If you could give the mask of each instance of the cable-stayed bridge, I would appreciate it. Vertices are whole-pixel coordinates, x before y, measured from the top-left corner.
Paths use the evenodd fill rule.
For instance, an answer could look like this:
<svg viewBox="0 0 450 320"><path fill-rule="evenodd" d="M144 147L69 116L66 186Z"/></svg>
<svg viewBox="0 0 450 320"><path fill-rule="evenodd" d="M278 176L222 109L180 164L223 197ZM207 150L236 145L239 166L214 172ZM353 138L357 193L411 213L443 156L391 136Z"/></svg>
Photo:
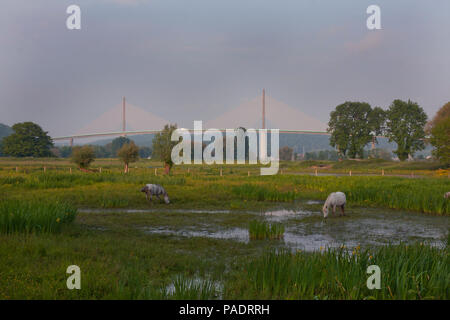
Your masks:
<svg viewBox="0 0 450 320"><path fill-rule="evenodd" d="M328 135L325 124L297 109L291 107L265 94L264 88L261 96L247 101L235 108L230 109L217 117L215 119L204 121L204 130L210 128L214 128L224 132L226 128L237 128L239 127L261 129L279 129L280 133L301 134ZM69 141L69 145L73 145L74 139L82 139L133 135L144 134L154 134L160 132L164 125L170 122L143 109L127 102L123 97L122 103L104 113L74 134L65 136L53 137L53 141Z"/></svg>

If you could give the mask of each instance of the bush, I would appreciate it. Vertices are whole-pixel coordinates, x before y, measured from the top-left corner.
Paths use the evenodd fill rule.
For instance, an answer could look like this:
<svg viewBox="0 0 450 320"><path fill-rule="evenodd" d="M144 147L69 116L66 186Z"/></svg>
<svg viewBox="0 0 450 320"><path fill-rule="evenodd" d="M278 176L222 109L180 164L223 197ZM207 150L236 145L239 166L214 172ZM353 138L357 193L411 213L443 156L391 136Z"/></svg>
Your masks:
<svg viewBox="0 0 450 320"><path fill-rule="evenodd" d="M74 147L72 153L72 162L76 163L81 169L87 169L92 162L94 161L95 157L94 149L92 147L88 146L84 146L82 147Z"/></svg>

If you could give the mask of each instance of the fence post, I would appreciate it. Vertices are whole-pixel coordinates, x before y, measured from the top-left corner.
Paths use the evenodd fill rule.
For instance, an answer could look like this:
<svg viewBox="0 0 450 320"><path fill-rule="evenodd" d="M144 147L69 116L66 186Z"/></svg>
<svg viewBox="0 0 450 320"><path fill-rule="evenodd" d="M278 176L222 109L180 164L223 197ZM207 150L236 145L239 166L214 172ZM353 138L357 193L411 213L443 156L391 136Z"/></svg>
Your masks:
<svg viewBox="0 0 450 320"><path fill-rule="evenodd" d="M16 172L19 172L19 170L17 166L16 167Z"/></svg>
<svg viewBox="0 0 450 320"><path fill-rule="evenodd" d="M72 173L72 168L70 166L69 171L71 175Z"/></svg>
<svg viewBox="0 0 450 320"><path fill-rule="evenodd" d="M222 169L221 167L220 172L220 176L223 176Z"/></svg>
<svg viewBox="0 0 450 320"><path fill-rule="evenodd" d="M46 172L46 166L43 167L44 173Z"/></svg>
<svg viewBox="0 0 450 320"><path fill-rule="evenodd" d="M102 167L100 167L99 170L100 173L102 173Z"/></svg>
<svg viewBox="0 0 450 320"><path fill-rule="evenodd" d="M248 171L248 176L250 176L250 171Z"/></svg>
<svg viewBox="0 0 450 320"><path fill-rule="evenodd" d="M318 171L316 167L315 172L315 176L317 176L318 175Z"/></svg>
<svg viewBox="0 0 450 320"><path fill-rule="evenodd" d="M157 176L157 168L155 168L155 176Z"/></svg>
<svg viewBox="0 0 450 320"><path fill-rule="evenodd" d="M382 169L382 176L384 176L384 169Z"/></svg>
<svg viewBox="0 0 450 320"><path fill-rule="evenodd" d="M352 176L352 171L350 170L349 172L349 176Z"/></svg>

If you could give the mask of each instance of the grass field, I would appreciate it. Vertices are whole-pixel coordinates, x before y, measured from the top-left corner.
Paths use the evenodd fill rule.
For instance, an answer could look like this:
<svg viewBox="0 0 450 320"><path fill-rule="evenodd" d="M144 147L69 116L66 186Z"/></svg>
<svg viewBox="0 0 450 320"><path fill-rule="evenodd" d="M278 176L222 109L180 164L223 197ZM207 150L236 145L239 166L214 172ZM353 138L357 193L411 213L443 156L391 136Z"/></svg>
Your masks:
<svg viewBox="0 0 450 320"><path fill-rule="evenodd" d="M430 167L424 169L424 177L414 179L391 176L323 176L288 174L303 171L303 164L282 163L283 173L275 176L259 176L259 168L255 166L206 166L176 167L170 176L163 176L162 164L144 159L132 166L130 174L124 174L118 160L97 160L92 173L80 172L67 160L1 159L0 167L0 299L217 299L267 298L280 299L449 299L449 269L448 241L438 248L424 244L390 244L379 247L325 249L312 252L286 250L279 242L284 232L284 223L267 223L258 213L269 209L301 206L307 200L325 200L329 192L338 190L346 192L349 208L391 208L446 218L450 210L449 202L442 195L450 189L450 179ZM182 237L176 233L189 225L194 230L204 230L206 223L222 228L242 228L260 238L270 239L244 242L202 236ZM161 183L169 193L171 205L156 201L149 204L139 189L146 183ZM381 290L369 290L365 285L367 277L366 269L369 264L378 264L384 274ZM75 264L80 266L82 274L82 290L67 290L66 285L66 267ZM148 233L147 227L174 229L174 234ZM227 214L201 214L195 210L231 211ZM152 212L125 212L129 209L152 208ZM314 205L317 215L308 219L320 221L319 205ZM307 165L307 170L314 170L315 163ZM102 209L118 209L108 213ZM375 165L368 161L367 168Z"/></svg>

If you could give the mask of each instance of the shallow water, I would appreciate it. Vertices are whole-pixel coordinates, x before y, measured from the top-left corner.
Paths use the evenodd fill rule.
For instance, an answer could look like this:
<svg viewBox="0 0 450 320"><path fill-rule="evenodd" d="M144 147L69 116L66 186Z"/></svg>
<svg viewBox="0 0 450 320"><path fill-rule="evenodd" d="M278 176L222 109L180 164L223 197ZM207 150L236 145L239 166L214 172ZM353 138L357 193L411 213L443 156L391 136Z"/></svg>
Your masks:
<svg viewBox="0 0 450 320"><path fill-rule="evenodd" d="M283 240L273 241L265 241L265 243L276 246L285 246L306 251L319 250L328 247L339 247L344 244L348 249L359 245L363 247L403 242L408 243L419 241L438 246L446 240L450 222L448 217L430 216L418 213L396 211L392 210L372 209L359 208L351 211L345 217L333 216L324 221L319 212L309 211L301 209L293 210L286 209L264 212L264 218L270 222L275 221L283 223L286 228ZM164 226L143 228L144 232L151 234L165 234L180 237L203 237L232 240L249 243L248 229L244 228L224 228L205 222L201 227L187 227L180 230L174 230Z"/></svg>
<svg viewBox="0 0 450 320"><path fill-rule="evenodd" d="M153 213L157 212L159 213L163 212L184 213L230 213L230 210L217 210L183 209L163 209L159 208L155 209L134 209L118 208L96 209L82 208L77 210L78 212L85 213Z"/></svg>
<svg viewBox="0 0 450 320"><path fill-rule="evenodd" d="M294 208L285 208L260 212L240 212L224 210L178 209L171 210L161 209L83 209L79 212L104 213L162 213L167 212L184 213L186 226L179 228L163 225L141 225L136 227L149 234L162 234L179 237L202 237L232 240L246 243L250 241L247 227L249 216L253 215L269 222L277 222L285 225L284 240L260 241L261 245L284 246L307 251L319 250L328 247L338 247L344 244L348 249L358 245L369 246L403 242L409 243L418 241L427 243L431 245L440 245L446 240L450 225L450 217L432 216L419 213L384 209L366 208L350 208L346 211L347 215L343 217L330 215L325 221L320 210L322 201L307 201ZM242 218L242 224L238 223L236 227L221 225L221 216L226 217L233 214L235 219L239 221L242 213L246 214L247 218ZM201 223L199 223L197 214L202 214ZM208 219L208 214L213 214L215 219ZM192 213L192 220L188 215Z"/></svg>

